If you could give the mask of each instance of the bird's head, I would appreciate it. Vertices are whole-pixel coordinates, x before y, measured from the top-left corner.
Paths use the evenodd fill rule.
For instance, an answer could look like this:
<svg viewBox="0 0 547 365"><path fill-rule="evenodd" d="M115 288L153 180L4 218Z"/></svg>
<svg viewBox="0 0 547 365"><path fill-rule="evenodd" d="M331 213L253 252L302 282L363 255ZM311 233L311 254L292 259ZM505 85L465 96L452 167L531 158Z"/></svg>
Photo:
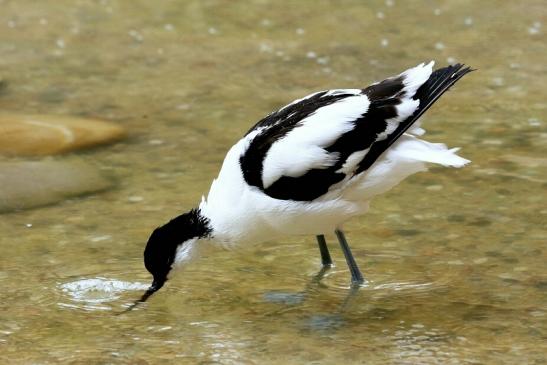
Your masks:
<svg viewBox="0 0 547 365"><path fill-rule="evenodd" d="M147 243L144 253L144 262L146 269L153 275L153 280L151 285L141 298L126 310L131 309L139 303L147 300L150 296L161 288L168 279L169 275L174 267L190 259L192 255L197 241L202 238L206 238L210 236L211 230L208 219L201 215L199 209L194 209L173 219L164 225L157 228L153 231Z"/></svg>

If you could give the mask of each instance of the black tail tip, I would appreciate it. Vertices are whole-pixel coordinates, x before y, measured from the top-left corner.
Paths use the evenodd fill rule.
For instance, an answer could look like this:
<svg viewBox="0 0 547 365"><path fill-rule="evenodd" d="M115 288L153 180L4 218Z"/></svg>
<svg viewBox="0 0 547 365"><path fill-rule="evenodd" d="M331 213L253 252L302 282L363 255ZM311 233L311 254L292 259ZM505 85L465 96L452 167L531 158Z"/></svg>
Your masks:
<svg viewBox="0 0 547 365"><path fill-rule="evenodd" d="M438 70L446 70L447 73L451 73L451 78L455 78L458 79L469 73L477 70L470 67L462 63L455 63L457 64L450 65L447 67Z"/></svg>

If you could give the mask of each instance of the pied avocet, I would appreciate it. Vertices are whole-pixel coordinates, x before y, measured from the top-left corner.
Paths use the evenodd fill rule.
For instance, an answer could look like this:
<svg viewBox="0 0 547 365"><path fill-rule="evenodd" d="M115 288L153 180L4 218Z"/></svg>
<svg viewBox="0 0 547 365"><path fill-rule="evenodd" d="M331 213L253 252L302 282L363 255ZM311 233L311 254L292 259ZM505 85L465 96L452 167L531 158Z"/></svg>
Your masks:
<svg viewBox="0 0 547 365"><path fill-rule="evenodd" d="M308 234L317 236L323 265L331 265L331 259L323 234L334 231L340 243L350 270L353 283L360 284L364 280L342 231L343 223L354 217L366 213L372 198L389 190L409 175L425 170L427 162L460 168L470 161L456 155L457 149L448 149L444 144L430 143L417 138L425 132L415 121L450 87L471 70L460 63L433 71L433 62L416 66L400 74L362 89L337 89L317 92L293 102L270 114L256 124L228 151L218 176L213 182L208 194L197 207L154 230L148 241L144 254L145 267L153 276L153 283L138 302L144 301L163 286L173 268L191 260L202 242L209 241L223 246L277 239L284 235Z"/></svg>

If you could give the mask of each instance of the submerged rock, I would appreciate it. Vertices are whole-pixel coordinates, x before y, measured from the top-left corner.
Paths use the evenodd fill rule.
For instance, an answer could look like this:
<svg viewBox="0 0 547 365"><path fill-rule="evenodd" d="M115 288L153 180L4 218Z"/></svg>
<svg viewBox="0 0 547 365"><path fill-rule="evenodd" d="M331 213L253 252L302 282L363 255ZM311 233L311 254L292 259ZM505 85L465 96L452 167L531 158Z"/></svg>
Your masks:
<svg viewBox="0 0 547 365"><path fill-rule="evenodd" d="M112 182L103 176L93 167L80 162L37 161L27 162L6 162L0 163L0 213L36 207L55 203L70 197L78 196L104 190L112 186Z"/></svg>
<svg viewBox="0 0 547 365"><path fill-rule="evenodd" d="M547 158L533 156L535 157L527 156L510 154L501 156L502 159L515 163L524 167L531 168L543 167L547 167Z"/></svg>
<svg viewBox="0 0 547 365"><path fill-rule="evenodd" d="M125 134L124 129L117 125L101 120L64 116L0 114L0 154L11 155L44 155L57 154L116 141L122 138Z"/></svg>
<svg viewBox="0 0 547 365"><path fill-rule="evenodd" d="M5 79L0 78L0 96L6 93L7 87L7 81L3 80Z"/></svg>

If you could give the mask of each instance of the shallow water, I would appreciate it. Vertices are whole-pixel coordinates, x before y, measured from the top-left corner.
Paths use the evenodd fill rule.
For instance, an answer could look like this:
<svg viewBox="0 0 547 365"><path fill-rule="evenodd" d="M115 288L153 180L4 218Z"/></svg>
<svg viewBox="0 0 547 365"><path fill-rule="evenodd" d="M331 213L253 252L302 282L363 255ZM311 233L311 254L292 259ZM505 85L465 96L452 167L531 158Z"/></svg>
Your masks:
<svg viewBox="0 0 547 365"><path fill-rule="evenodd" d="M342 1L338 2L116 1L69 1L41 2L0 0L0 77L9 85L0 92L0 109L12 112L81 115L114 121L128 128L129 138L118 144L51 159L72 159L94 164L116 181L115 189L42 208L0 215L0 282L4 291L0 303L0 361L12 364L154 364L158 363L249 364L355 363L380 364L542 364L547 356L546 185L546 68L545 5L541 0L516 3L505 1ZM319 254L313 237L292 237L235 251L209 250L141 308L124 315L114 315L139 296L150 279L142 264L142 248L152 228L196 204L216 174L226 150L260 117L294 99L325 88L358 87L434 58L439 66L460 61L480 69L457 84L425 117L426 139L463 147L461 154L474 162L462 170L435 168L410 178L373 204L371 213L346 225L348 238L370 284L354 294L348 288L349 274L333 236L328 237L336 265L318 285L311 282L319 267Z"/></svg>

